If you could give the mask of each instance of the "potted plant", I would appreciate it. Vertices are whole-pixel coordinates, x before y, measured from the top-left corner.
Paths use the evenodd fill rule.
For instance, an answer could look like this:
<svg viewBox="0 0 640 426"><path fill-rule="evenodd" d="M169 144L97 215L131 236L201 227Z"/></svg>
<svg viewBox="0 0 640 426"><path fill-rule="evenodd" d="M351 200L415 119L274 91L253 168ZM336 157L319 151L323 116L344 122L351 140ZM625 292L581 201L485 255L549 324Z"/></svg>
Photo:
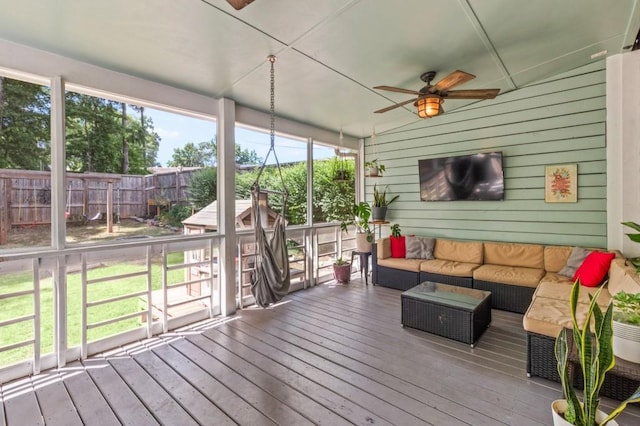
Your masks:
<svg viewBox="0 0 640 426"><path fill-rule="evenodd" d="M348 225L354 225L356 229L356 250L359 252L371 252L371 245L373 241L373 234L370 227L369 222L371 215L371 209L368 203L364 202L361 202L352 206L351 216L341 223L341 229L346 232L348 232Z"/></svg>
<svg viewBox="0 0 640 426"><path fill-rule="evenodd" d="M552 402L552 413L555 425L573 425L590 426L598 424L617 425L613 420L624 410L628 403L640 401L640 387L629 398L621 403L609 416L597 409L600 401L599 392L607 372L612 369L615 363L612 341L613 336L612 323L613 304L609 305L604 313L596 302L602 287L590 298L590 302L584 318L584 324L581 328L577 319L577 312L579 293L581 285L579 278L573 285L570 298L570 308L573 330L563 328L556 339L555 346L555 355L565 399ZM574 389L572 379L569 374L569 356L572 344L575 345L584 383L583 401L579 400ZM572 333L573 340L570 344L569 333ZM590 332L592 323L594 332Z"/></svg>
<svg viewBox="0 0 640 426"><path fill-rule="evenodd" d="M628 221L622 223L623 225L633 229L636 231L640 232L640 224L633 222ZM640 257L628 259L636 268L636 272L640 273ZM640 233L627 233L626 235L634 242L640 243Z"/></svg>
<svg viewBox="0 0 640 426"><path fill-rule="evenodd" d="M390 238L391 256L394 258L404 258L406 255L406 248L405 237L401 235L400 225L396 223L391 226L391 234Z"/></svg>
<svg viewBox="0 0 640 426"><path fill-rule="evenodd" d="M635 363L640 363L640 293L636 294L632 294L621 291L612 296L614 308L613 315L613 350L615 355L620 358Z"/></svg>
<svg viewBox="0 0 640 426"><path fill-rule="evenodd" d="M379 221L384 221L386 216L387 207L399 198L399 195L396 195L389 200L387 200L387 186L384 190L380 191L377 189L377 185L374 185L373 195L374 197L374 201L372 211L372 216L373 220Z"/></svg>
<svg viewBox="0 0 640 426"><path fill-rule="evenodd" d="M340 257L334 262L333 267L334 278L337 282L341 283L346 284L350 282L351 268L351 263L345 260Z"/></svg>
<svg viewBox="0 0 640 426"><path fill-rule="evenodd" d="M370 177L381 177L383 172L385 172L386 169L384 165L378 162L378 158L373 160L365 162L365 176Z"/></svg>

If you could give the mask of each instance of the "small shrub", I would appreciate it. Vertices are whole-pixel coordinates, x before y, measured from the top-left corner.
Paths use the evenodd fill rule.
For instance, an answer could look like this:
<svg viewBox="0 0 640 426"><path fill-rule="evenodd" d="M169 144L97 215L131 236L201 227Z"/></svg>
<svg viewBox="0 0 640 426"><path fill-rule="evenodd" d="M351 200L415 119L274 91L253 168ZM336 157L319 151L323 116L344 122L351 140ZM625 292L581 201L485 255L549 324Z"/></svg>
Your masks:
<svg viewBox="0 0 640 426"><path fill-rule="evenodd" d="M192 207L188 205L180 204L176 204L167 211L161 213L160 217L161 221L172 226L178 227L182 226L182 221L191 216L192 214Z"/></svg>

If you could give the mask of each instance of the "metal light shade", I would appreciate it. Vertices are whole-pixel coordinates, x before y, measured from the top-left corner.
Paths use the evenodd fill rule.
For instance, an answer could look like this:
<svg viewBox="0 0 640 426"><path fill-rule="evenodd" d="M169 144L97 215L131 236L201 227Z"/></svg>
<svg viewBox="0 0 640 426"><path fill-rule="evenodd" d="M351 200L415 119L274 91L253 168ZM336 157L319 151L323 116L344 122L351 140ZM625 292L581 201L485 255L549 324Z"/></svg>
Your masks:
<svg viewBox="0 0 640 426"><path fill-rule="evenodd" d="M435 95L421 98L416 101L414 105L418 107L418 113L419 117L424 118L430 118L438 115L441 111L440 105L444 101L440 96Z"/></svg>

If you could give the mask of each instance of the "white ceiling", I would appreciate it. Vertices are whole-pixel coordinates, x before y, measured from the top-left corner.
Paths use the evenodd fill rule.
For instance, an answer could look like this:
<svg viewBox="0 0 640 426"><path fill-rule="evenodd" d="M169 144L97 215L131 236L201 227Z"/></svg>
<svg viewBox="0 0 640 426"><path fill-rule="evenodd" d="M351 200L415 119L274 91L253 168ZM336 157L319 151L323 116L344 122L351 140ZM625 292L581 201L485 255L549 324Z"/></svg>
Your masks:
<svg viewBox="0 0 640 426"><path fill-rule="evenodd" d="M419 120L411 104L383 114L372 112L408 98L412 95L377 91L372 86L387 85L417 90L425 84L418 77L427 70L438 71L435 82L458 68L478 77L457 89L500 88L503 93L591 62L593 54L606 50L607 56L624 52L632 45L640 27L640 8L635 0L398 0L257 0L238 12L222 0L12 0L3 0L0 16L0 38L107 68L209 96L231 98L239 104L265 111L269 110L269 54L276 54L276 110L278 115L358 137L370 136L373 128L379 133ZM446 100L447 112L464 105L470 101Z"/></svg>

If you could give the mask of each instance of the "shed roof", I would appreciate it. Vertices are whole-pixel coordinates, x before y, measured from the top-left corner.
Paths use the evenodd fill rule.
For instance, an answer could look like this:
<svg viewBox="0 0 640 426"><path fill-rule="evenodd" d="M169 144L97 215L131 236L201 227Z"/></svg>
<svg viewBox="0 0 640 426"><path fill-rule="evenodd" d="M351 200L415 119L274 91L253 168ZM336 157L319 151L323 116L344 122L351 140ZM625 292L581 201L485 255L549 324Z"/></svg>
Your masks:
<svg viewBox="0 0 640 426"><path fill-rule="evenodd" d="M205 207L188 218L182 221L183 225L187 227L204 227L209 230L217 230L217 217L218 201L216 200ZM241 224L244 218L250 215L251 211L251 200L235 200L235 212L236 224ZM270 218L275 218L278 214L269 207L260 206L260 209L267 209L266 212Z"/></svg>

